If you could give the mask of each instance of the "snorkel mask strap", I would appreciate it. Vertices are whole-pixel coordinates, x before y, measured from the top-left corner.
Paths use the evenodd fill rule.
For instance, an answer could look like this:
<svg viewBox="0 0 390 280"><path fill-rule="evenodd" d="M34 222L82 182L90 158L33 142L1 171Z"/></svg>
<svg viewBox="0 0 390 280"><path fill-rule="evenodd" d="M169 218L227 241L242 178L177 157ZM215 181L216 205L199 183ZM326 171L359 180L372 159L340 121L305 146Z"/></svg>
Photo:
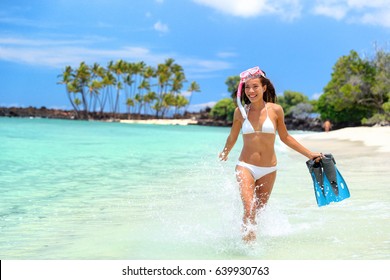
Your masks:
<svg viewBox="0 0 390 280"><path fill-rule="evenodd" d="M240 79L240 82L238 86L237 93L237 104L239 109L241 113L244 118L245 120L247 116L247 115L245 110L242 104L241 99L241 93L242 85L244 84L244 80L242 79Z"/></svg>

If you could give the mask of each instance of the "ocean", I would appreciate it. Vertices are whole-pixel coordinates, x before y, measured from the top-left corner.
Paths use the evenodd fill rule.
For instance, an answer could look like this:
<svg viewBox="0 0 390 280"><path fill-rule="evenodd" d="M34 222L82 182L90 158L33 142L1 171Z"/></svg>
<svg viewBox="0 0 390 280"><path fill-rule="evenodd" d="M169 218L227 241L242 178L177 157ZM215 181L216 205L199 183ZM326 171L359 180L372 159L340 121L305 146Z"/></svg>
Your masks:
<svg viewBox="0 0 390 280"><path fill-rule="evenodd" d="M351 193L350 199L319 208L316 203L311 179L302 156L286 148L277 137L278 175L268 206L259 216L257 242L249 246L241 241L242 206L234 172L242 142L241 136L226 162L219 162L218 155L225 143L230 128L216 127L148 125L64 120L0 118L0 259L5 260L193 260L253 260L257 259L282 260L380 260L390 259L390 198L387 179L374 169L379 165L373 160L371 169L358 169L359 163L350 159L338 160ZM371 165L369 155L364 161ZM291 132L292 136L306 132Z"/></svg>

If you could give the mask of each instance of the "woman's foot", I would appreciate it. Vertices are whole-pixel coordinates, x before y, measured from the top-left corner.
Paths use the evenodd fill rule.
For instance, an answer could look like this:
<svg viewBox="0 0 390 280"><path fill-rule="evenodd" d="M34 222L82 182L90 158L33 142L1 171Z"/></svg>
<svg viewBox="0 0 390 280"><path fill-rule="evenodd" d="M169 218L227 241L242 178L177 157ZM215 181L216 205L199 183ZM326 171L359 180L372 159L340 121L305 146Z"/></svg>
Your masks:
<svg viewBox="0 0 390 280"><path fill-rule="evenodd" d="M255 231L251 230L247 230L249 231L245 232L242 238L245 243L254 243L256 240L256 235Z"/></svg>
<svg viewBox="0 0 390 280"><path fill-rule="evenodd" d="M243 234L242 238L245 243L254 243L256 240L256 225L252 224L243 224L242 227L242 234Z"/></svg>

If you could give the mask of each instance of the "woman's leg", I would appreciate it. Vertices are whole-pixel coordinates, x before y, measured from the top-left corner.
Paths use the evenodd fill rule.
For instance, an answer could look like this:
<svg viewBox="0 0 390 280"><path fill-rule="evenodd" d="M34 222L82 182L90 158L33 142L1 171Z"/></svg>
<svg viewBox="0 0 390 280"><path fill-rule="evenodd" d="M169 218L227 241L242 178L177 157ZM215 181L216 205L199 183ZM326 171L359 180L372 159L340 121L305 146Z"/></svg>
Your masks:
<svg viewBox="0 0 390 280"><path fill-rule="evenodd" d="M276 178L276 171L274 171L262 177L255 182L255 197L256 195L255 202L255 207L256 211L260 210L260 209L264 208L267 203L273 188Z"/></svg>
<svg viewBox="0 0 390 280"><path fill-rule="evenodd" d="M244 211L243 220L243 229L244 233L243 240L248 242L256 239L255 228L256 207L255 202L255 182L253 176L247 168L240 166L236 166L236 177L239 184L242 202L243 202Z"/></svg>

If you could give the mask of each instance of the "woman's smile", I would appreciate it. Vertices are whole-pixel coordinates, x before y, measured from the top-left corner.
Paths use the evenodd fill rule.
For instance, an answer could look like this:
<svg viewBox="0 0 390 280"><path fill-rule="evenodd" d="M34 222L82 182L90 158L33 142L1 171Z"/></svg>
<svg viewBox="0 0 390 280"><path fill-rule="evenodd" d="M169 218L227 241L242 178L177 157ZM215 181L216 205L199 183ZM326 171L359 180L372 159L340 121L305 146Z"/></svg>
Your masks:
<svg viewBox="0 0 390 280"><path fill-rule="evenodd" d="M252 94L248 94L248 96L247 94L248 98L253 99L255 99L258 95L254 93Z"/></svg>

